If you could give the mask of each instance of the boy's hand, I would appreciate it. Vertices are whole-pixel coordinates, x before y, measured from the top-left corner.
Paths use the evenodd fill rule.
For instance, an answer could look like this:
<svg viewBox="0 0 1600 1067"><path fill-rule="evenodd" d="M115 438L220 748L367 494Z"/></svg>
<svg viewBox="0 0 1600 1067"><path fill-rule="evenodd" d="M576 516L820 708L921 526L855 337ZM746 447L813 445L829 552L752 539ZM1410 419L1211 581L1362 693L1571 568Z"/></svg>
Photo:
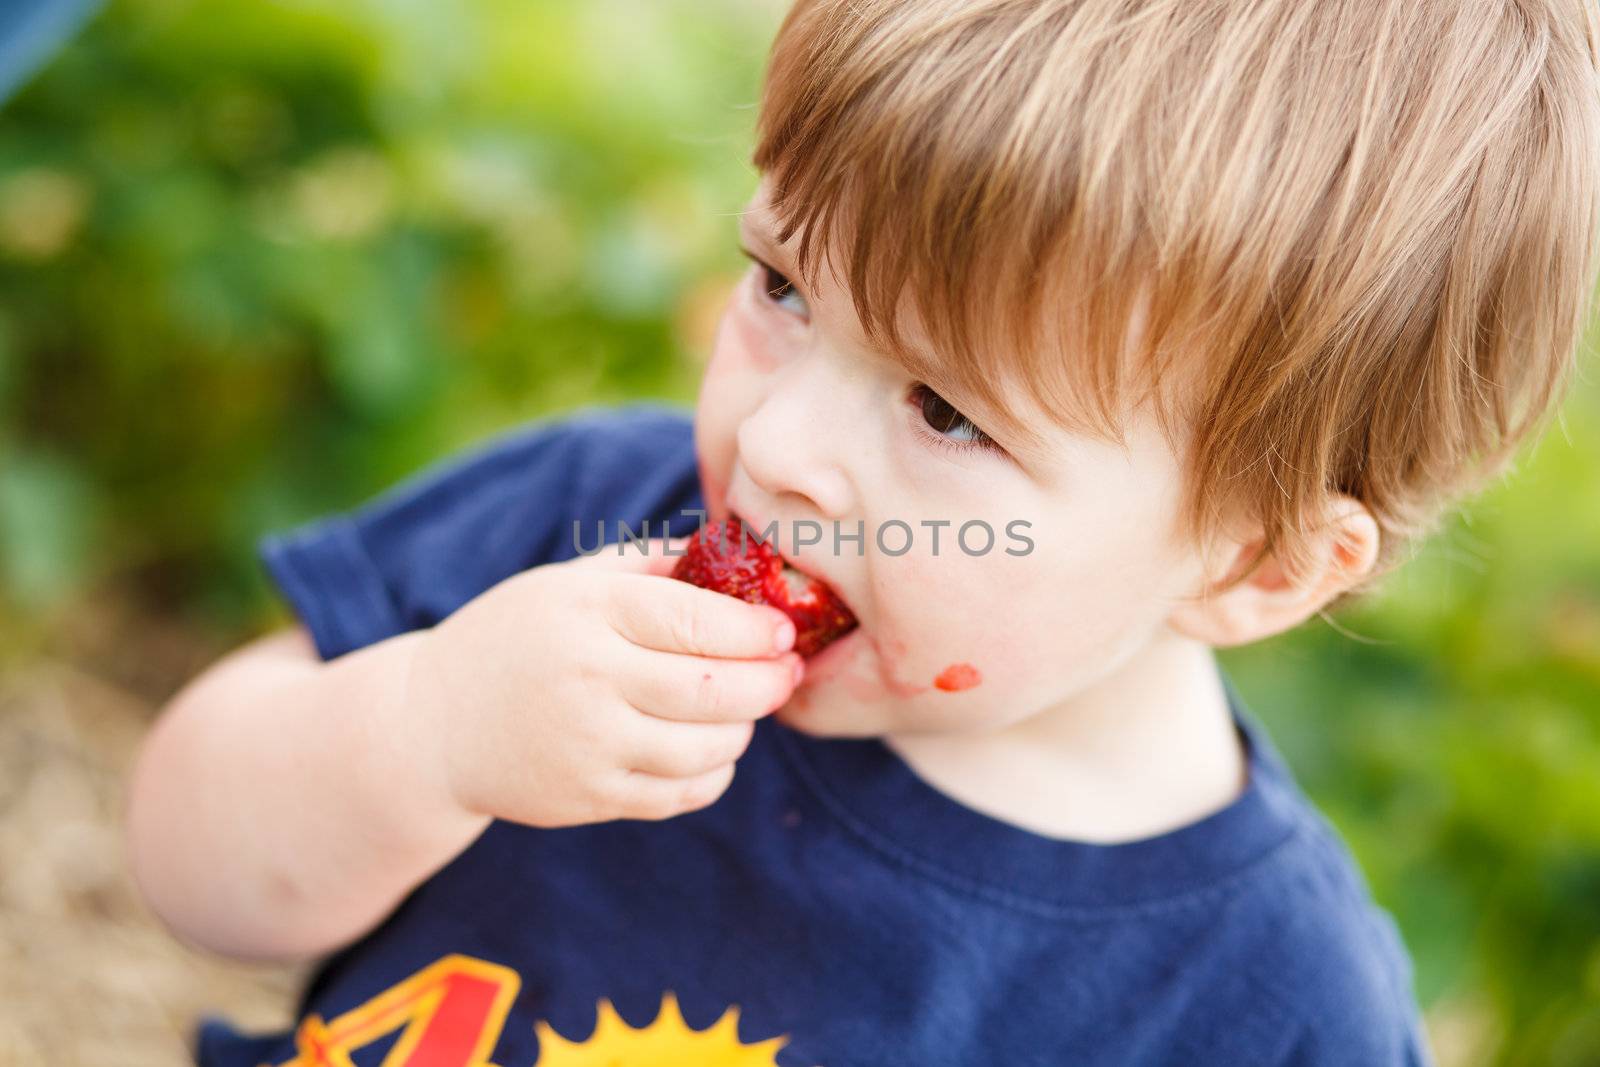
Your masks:
<svg viewBox="0 0 1600 1067"><path fill-rule="evenodd" d="M647 553L631 547L619 555L612 545L595 556L535 568L503 581L449 616L416 642L409 663L404 712L448 796L468 812L546 828L626 818L659 819L707 806L724 792L760 718L784 705L803 673L802 659L792 651L795 628L780 610L747 603L666 577L677 560L654 541Z"/></svg>

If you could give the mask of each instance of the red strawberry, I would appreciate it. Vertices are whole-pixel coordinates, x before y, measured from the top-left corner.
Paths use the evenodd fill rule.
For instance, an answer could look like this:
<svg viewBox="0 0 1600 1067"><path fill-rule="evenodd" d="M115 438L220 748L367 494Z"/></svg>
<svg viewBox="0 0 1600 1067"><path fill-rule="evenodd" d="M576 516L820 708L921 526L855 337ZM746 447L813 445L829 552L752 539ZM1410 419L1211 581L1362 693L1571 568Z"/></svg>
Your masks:
<svg viewBox="0 0 1600 1067"><path fill-rule="evenodd" d="M771 545L762 540L735 517L721 524L702 526L673 570L673 577L753 603L770 605L782 610L796 626L795 651L808 657L855 627L857 619L827 585L789 566Z"/></svg>

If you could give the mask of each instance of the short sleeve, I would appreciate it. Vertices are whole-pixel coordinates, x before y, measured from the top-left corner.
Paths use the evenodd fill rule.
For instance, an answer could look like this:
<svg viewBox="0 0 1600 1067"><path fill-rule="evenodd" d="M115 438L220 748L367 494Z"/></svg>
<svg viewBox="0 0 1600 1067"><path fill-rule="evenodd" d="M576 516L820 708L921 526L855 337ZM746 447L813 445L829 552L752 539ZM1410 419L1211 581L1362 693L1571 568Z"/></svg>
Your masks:
<svg viewBox="0 0 1600 1067"><path fill-rule="evenodd" d="M1300 1023L1286 1055L1270 1061L1289 1067L1337 1067L1346 1063L1381 1067L1431 1067L1433 1059L1414 994L1412 966L1394 919L1374 902L1336 830L1324 817L1308 808L1293 882L1278 896L1283 903L1294 901L1293 884L1310 891L1301 893L1287 924L1274 927L1275 954L1261 986L1288 1004Z"/></svg>
<svg viewBox="0 0 1600 1067"><path fill-rule="evenodd" d="M351 512L332 515L259 541L257 555L285 599L310 632L324 661L408 631L430 627L487 589L527 568L572 557L602 541L615 541L619 523L653 536L686 534L695 527L701 502L690 421L685 411L640 405L519 427L424 470Z"/></svg>

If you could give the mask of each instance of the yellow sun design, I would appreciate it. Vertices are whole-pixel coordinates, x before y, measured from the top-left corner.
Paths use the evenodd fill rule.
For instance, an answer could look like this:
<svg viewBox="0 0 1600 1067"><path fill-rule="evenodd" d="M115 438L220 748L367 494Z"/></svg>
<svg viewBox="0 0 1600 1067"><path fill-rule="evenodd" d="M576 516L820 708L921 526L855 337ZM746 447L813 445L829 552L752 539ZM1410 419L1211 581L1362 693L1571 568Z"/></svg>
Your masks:
<svg viewBox="0 0 1600 1067"><path fill-rule="evenodd" d="M658 1017L643 1029L635 1031L618 1014L608 999L599 1000L597 1025L589 1039L580 1043L568 1042L543 1021L535 1025L541 1052L535 1067L743 1067L776 1067L775 1052L788 1042L786 1038L775 1038L753 1045L740 1044L737 1034L738 1007L731 1007L715 1024L703 1031L691 1030L684 1021L673 993L666 992Z"/></svg>

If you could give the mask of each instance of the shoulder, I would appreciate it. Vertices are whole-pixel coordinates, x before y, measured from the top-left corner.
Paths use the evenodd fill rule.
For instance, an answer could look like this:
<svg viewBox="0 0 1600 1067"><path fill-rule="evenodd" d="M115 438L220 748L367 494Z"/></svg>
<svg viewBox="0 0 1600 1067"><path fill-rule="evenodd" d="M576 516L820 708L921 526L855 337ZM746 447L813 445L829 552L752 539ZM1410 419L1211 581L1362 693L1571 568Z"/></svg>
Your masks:
<svg viewBox="0 0 1600 1067"><path fill-rule="evenodd" d="M557 420L530 423L519 432L534 437L542 432L555 431L585 446L618 449L636 456L649 455L659 458L662 453L692 448L692 417L687 409L657 402L637 402L615 407L595 407L579 409Z"/></svg>
<svg viewBox="0 0 1600 1067"><path fill-rule="evenodd" d="M529 421L504 431L443 460L425 473L436 477L471 469L493 471L512 477L549 469L583 477L625 471L636 477L652 466L675 460L692 465L693 446L692 421L686 410L655 403L638 403L612 408L584 408L560 417Z"/></svg>
<svg viewBox="0 0 1600 1067"><path fill-rule="evenodd" d="M431 626L486 589L524 569L573 557L578 550L578 524L672 524L678 533L691 530L700 498L691 422L685 411L659 405L639 404L613 409L585 409L563 418L530 422L505 430L421 470L362 505L262 539L257 551L268 573L310 631L324 660L402 632Z"/></svg>
<svg viewBox="0 0 1600 1067"><path fill-rule="evenodd" d="M662 404L638 403L617 407L580 409L566 414L528 420L488 434L428 463L376 496L375 501L396 501L447 486L462 492L470 487L507 483L556 474L581 474L590 465L606 468L632 465L636 475L641 459L693 461L692 422L688 411Z"/></svg>
<svg viewBox="0 0 1600 1067"><path fill-rule="evenodd" d="M695 457L692 421L687 411L659 404L639 403L617 408L583 410L563 423L581 462L581 468L574 472L577 510L598 510L608 516L626 520L656 517L663 502L681 502L698 493L698 472Z"/></svg>
<svg viewBox="0 0 1600 1067"><path fill-rule="evenodd" d="M1373 901L1354 860L1335 831L1307 801L1298 833L1257 883L1241 895L1231 926L1240 931L1249 956L1243 968L1251 994L1276 1005L1278 1018L1287 1021L1284 1052L1277 1062L1298 1067L1344 1064L1408 1067L1430 1063L1413 992L1412 967L1394 920Z"/></svg>
<svg viewBox="0 0 1600 1067"><path fill-rule="evenodd" d="M557 514L576 520L593 515L622 519L653 516L664 504L676 504L693 495L697 488L691 421L686 411L655 404L635 404L622 407L583 409L562 417L532 421L507 429L440 460L399 483L354 514L376 534L428 520L526 529L543 525Z"/></svg>

